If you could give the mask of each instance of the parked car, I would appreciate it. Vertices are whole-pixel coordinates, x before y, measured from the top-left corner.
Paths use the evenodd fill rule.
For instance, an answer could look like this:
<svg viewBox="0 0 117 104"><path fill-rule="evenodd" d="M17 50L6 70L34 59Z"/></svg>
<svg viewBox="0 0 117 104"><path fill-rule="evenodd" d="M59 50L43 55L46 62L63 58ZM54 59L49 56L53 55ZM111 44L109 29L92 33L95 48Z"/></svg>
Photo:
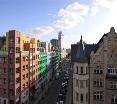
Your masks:
<svg viewBox="0 0 117 104"><path fill-rule="evenodd" d="M56 103L57 104L64 104L65 99L65 95L59 93Z"/></svg>

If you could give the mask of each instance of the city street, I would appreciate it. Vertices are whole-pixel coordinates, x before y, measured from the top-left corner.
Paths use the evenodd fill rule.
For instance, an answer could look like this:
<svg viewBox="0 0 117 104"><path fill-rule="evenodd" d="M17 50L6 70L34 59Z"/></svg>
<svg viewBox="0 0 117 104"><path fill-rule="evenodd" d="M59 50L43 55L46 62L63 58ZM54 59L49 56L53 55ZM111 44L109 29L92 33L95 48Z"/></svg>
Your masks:
<svg viewBox="0 0 117 104"><path fill-rule="evenodd" d="M57 98L60 91L62 82L64 78L66 70L68 73L70 68L70 65L67 65L71 63L67 63L65 60L62 64L62 71L61 69L60 73L56 79L54 79L48 90L48 91L43 99L37 103L34 104L56 104ZM65 93L67 94L66 97L65 102L70 102L68 101L69 99L71 103L71 94L69 93L73 92L71 90L71 79L70 81L70 85L68 81L68 83L69 87L68 85L67 90L69 92Z"/></svg>
<svg viewBox="0 0 117 104"><path fill-rule="evenodd" d="M57 83L60 81L54 80L50 87L49 88L47 93L43 99L36 104L55 104L56 102L56 100L55 100L57 97L59 90L60 85Z"/></svg>

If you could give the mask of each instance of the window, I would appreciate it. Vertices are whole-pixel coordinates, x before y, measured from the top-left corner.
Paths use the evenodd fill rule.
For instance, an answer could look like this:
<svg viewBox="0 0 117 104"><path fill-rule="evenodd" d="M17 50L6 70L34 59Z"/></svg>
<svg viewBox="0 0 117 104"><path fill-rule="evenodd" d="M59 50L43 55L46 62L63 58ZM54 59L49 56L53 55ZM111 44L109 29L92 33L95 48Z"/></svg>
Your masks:
<svg viewBox="0 0 117 104"><path fill-rule="evenodd" d="M19 94L20 92L20 88L19 86L16 90L16 93Z"/></svg>
<svg viewBox="0 0 117 104"><path fill-rule="evenodd" d="M20 48L18 47L16 47L16 53L20 53Z"/></svg>
<svg viewBox="0 0 117 104"><path fill-rule="evenodd" d="M38 70L39 69L36 69L36 74Z"/></svg>
<svg viewBox="0 0 117 104"><path fill-rule="evenodd" d="M3 81L4 84L6 84L6 78L4 78Z"/></svg>
<svg viewBox="0 0 117 104"><path fill-rule="evenodd" d="M16 63L20 63L20 58L18 56L16 59Z"/></svg>
<svg viewBox="0 0 117 104"><path fill-rule="evenodd" d="M108 69L108 73L111 74L115 73L115 69Z"/></svg>
<svg viewBox="0 0 117 104"><path fill-rule="evenodd" d="M84 98L83 94L80 94L80 102L83 102L84 99L83 96Z"/></svg>
<svg viewBox="0 0 117 104"><path fill-rule="evenodd" d="M10 104L14 104L14 100L10 100Z"/></svg>
<svg viewBox="0 0 117 104"><path fill-rule="evenodd" d="M23 67L23 70L25 70L25 64Z"/></svg>
<svg viewBox="0 0 117 104"><path fill-rule="evenodd" d="M10 56L9 59L9 63L12 64L14 63L14 60L12 60L12 56Z"/></svg>
<svg viewBox="0 0 117 104"><path fill-rule="evenodd" d="M26 65L26 69L28 69L28 65Z"/></svg>
<svg viewBox="0 0 117 104"><path fill-rule="evenodd" d="M4 57L3 60L4 64L5 63L7 62L7 58Z"/></svg>
<svg viewBox="0 0 117 104"><path fill-rule="evenodd" d="M76 101L79 101L79 95L76 91Z"/></svg>
<svg viewBox="0 0 117 104"><path fill-rule="evenodd" d="M35 69L33 72L33 76L35 73Z"/></svg>
<svg viewBox="0 0 117 104"><path fill-rule="evenodd" d="M26 75L26 78L28 78L28 72Z"/></svg>
<svg viewBox="0 0 117 104"><path fill-rule="evenodd" d="M80 80L76 79L76 87L79 87L79 81Z"/></svg>
<svg viewBox="0 0 117 104"><path fill-rule="evenodd" d="M86 93L86 101L88 101L88 93Z"/></svg>
<svg viewBox="0 0 117 104"><path fill-rule="evenodd" d="M86 87L88 87L88 82L89 82L87 78L86 83Z"/></svg>
<svg viewBox="0 0 117 104"><path fill-rule="evenodd" d="M94 74L103 74L103 69L102 71L101 66L97 66L95 70L94 69Z"/></svg>
<svg viewBox="0 0 117 104"><path fill-rule="evenodd" d="M38 76L36 76L36 81L38 78Z"/></svg>
<svg viewBox="0 0 117 104"><path fill-rule="evenodd" d="M97 79L93 81L93 86L96 87L103 87L103 80L101 79Z"/></svg>
<svg viewBox="0 0 117 104"><path fill-rule="evenodd" d="M26 87L28 87L28 82L26 82Z"/></svg>
<svg viewBox="0 0 117 104"><path fill-rule="evenodd" d="M2 101L0 97L0 104L2 104Z"/></svg>
<svg viewBox="0 0 117 104"><path fill-rule="evenodd" d="M94 92L94 100L103 100L103 91L96 91L98 92Z"/></svg>
<svg viewBox="0 0 117 104"><path fill-rule="evenodd" d="M76 68L76 74L78 74L78 65Z"/></svg>
<svg viewBox="0 0 117 104"><path fill-rule="evenodd" d="M23 58L23 61L25 61L25 55Z"/></svg>
<svg viewBox="0 0 117 104"><path fill-rule="evenodd" d="M20 38L18 37L16 37L16 44L19 44L20 42Z"/></svg>
<svg viewBox="0 0 117 104"><path fill-rule="evenodd" d="M28 95L28 91L26 91L26 95Z"/></svg>
<svg viewBox="0 0 117 104"><path fill-rule="evenodd" d="M20 77L16 78L16 84L19 83L20 83Z"/></svg>
<svg viewBox="0 0 117 104"><path fill-rule="evenodd" d="M13 89L8 90L10 91L10 96L13 96L14 94L14 93Z"/></svg>
<svg viewBox="0 0 117 104"><path fill-rule="evenodd" d="M112 103L117 104L117 96L113 96L113 98L111 100Z"/></svg>
<svg viewBox="0 0 117 104"><path fill-rule="evenodd" d="M4 73L6 73L6 68L4 68Z"/></svg>
<svg viewBox="0 0 117 104"><path fill-rule="evenodd" d="M29 57L27 55L26 57L26 61L28 61Z"/></svg>
<svg viewBox="0 0 117 104"><path fill-rule="evenodd" d="M22 76L25 81L25 74Z"/></svg>
<svg viewBox="0 0 117 104"><path fill-rule="evenodd" d="M36 60L38 57L38 55L36 55Z"/></svg>
<svg viewBox="0 0 117 104"><path fill-rule="evenodd" d="M111 83L111 88L116 89L117 89L117 82L115 81L109 83Z"/></svg>
<svg viewBox="0 0 117 104"><path fill-rule="evenodd" d="M35 60L35 56L33 56L33 60Z"/></svg>
<svg viewBox="0 0 117 104"><path fill-rule="evenodd" d="M3 94L6 94L6 89L4 87L3 92Z"/></svg>
<svg viewBox="0 0 117 104"><path fill-rule="evenodd" d="M80 74L83 74L83 67L81 67L80 70Z"/></svg>
<svg viewBox="0 0 117 104"><path fill-rule="evenodd" d="M13 68L9 68L10 75L11 74L13 74Z"/></svg>
<svg viewBox="0 0 117 104"><path fill-rule="evenodd" d="M22 88L23 86L23 90L25 88L25 84L23 84Z"/></svg>
<svg viewBox="0 0 117 104"><path fill-rule="evenodd" d="M19 73L20 72L20 68L18 68L20 67L16 68L16 73Z"/></svg>
<svg viewBox="0 0 117 104"><path fill-rule="evenodd" d="M5 103L3 104L6 104L6 100L2 101Z"/></svg>
<svg viewBox="0 0 117 104"><path fill-rule="evenodd" d="M80 88L84 88L84 84L82 83L85 81L81 80L80 81Z"/></svg>
<svg viewBox="0 0 117 104"><path fill-rule="evenodd" d="M12 47L10 47L9 50L10 53L14 53L14 48Z"/></svg>
<svg viewBox="0 0 117 104"><path fill-rule="evenodd" d="M86 67L86 74L90 73L88 71L88 67Z"/></svg>

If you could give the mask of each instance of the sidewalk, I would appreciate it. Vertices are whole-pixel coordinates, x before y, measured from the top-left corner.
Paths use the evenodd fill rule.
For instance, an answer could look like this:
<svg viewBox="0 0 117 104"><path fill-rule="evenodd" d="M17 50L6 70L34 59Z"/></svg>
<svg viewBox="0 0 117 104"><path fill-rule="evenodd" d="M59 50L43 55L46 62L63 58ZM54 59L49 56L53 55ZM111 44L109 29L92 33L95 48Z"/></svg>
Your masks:
<svg viewBox="0 0 117 104"><path fill-rule="evenodd" d="M46 87L44 91L40 93L36 94L38 93L35 94L34 99L33 101L30 101L30 104L39 104L39 101L43 99L45 96L46 98L46 93L47 93L49 89L47 89L51 86L52 82L49 82L48 87Z"/></svg>

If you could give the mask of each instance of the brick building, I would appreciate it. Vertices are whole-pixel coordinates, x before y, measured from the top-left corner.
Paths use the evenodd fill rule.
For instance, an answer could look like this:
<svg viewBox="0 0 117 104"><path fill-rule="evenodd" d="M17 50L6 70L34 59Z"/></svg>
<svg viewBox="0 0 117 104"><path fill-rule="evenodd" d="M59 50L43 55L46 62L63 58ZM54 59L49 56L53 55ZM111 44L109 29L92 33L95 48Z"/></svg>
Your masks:
<svg viewBox="0 0 117 104"><path fill-rule="evenodd" d="M38 80L39 74L39 68L38 57L39 53L37 50L38 40L35 39L28 36L25 36L23 33L13 30L6 33L6 37L2 37L0 41L1 45L0 50L0 70L1 74L0 79L0 98L1 104L28 104L29 102L29 96L30 96L34 93L32 92L29 93L29 91L33 91L30 89L34 89L35 85L34 81Z"/></svg>

